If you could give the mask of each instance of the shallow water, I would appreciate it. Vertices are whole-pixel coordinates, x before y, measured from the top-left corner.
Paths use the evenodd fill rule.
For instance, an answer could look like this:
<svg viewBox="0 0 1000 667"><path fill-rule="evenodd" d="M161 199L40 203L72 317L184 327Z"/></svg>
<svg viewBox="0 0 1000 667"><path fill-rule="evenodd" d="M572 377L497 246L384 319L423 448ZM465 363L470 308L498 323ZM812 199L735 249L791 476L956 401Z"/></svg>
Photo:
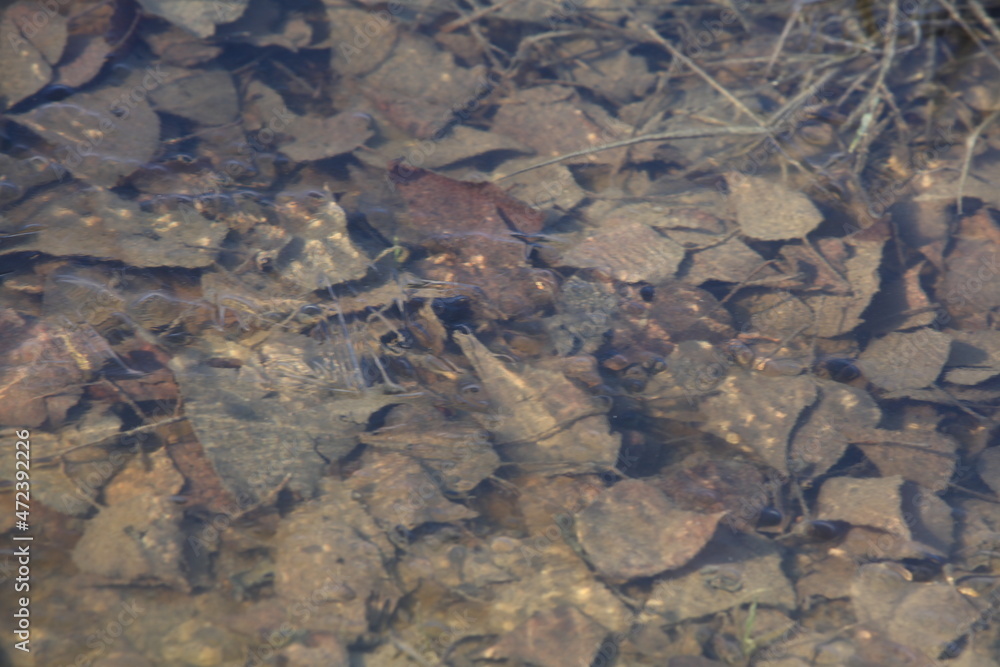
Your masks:
<svg viewBox="0 0 1000 667"><path fill-rule="evenodd" d="M474 9L446 4L240 3L110 5L68 1L7 6L1 26L0 129L0 480L4 638L0 665L631 665L996 664L996 543L1000 482L994 420L1000 364L996 118L1000 109L998 13L977 3L799 4L788 7L506 2Z"/></svg>

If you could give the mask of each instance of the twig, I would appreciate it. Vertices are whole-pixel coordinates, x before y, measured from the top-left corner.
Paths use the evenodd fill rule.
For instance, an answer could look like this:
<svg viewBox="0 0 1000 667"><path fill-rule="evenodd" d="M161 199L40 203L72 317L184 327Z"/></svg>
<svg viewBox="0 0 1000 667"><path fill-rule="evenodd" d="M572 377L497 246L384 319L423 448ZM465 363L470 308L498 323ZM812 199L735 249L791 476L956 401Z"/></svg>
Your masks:
<svg viewBox="0 0 1000 667"><path fill-rule="evenodd" d="M777 58L783 48L789 34L793 26L798 19L802 8L803 0L796 0L793 4L792 12L787 20L773 52L767 63L764 74L766 78L770 78L770 73Z"/></svg>
<svg viewBox="0 0 1000 667"><path fill-rule="evenodd" d="M767 124L710 75L693 61L678 50L651 27L647 24L642 24L642 30L652 38L654 42L666 49L674 59L684 64L693 71L743 113L763 128Z"/></svg>
<svg viewBox="0 0 1000 667"><path fill-rule="evenodd" d="M847 128L851 126L864 114L874 112L878 99L881 95L885 79L895 57L897 38L897 28L898 2L894 0L889 6L889 12L887 22L887 29L886 44L881 61L876 80L863 101L849 116L846 123Z"/></svg>
<svg viewBox="0 0 1000 667"><path fill-rule="evenodd" d="M732 135L754 135L769 134L772 130L766 127L742 126L732 126L721 128L693 128L656 133L634 137L576 151L543 161L498 177L494 178L494 182L506 179L520 174L567 160L608 150L630 146L651 141L662 141Z"/></svg>
<svg viewBox="0 0 1000 667"><path fill-rule="evenodd" d="M986 128L1000 116L1000 110L995 110L988 115L966 138L965 142L966 146L966 151L958 183L957 200L957 214L963 215L963 209L962 202L965 185L973 157L974 150L979 137Z"/></svg>
<svg viewBox="0 0 1000 667"><path fill-rule="evenodd" d="M1000 60L990 51L971 27L961 16L952 3L948 0L938 0L939 4L946 9L953 20L958 23L991 62L1000 70Z"/></svg>

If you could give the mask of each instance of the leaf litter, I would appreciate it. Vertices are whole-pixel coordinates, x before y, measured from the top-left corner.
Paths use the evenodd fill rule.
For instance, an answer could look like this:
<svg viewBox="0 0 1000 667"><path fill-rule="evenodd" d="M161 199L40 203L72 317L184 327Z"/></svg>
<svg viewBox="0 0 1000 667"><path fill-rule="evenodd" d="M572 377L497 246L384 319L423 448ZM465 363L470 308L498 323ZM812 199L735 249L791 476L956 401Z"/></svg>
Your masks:
<svg viewBox="0 0 1000 667"><path fill-rule="evenodd" d="M43 647L45 662L72 662L93 632L91 621L130 596L153 608L129 633L141 640L104 657L161 664L249 659L263 644L289 664L564 664L677 662L883 664L973 661L995 640L995 628L978 620L994 602L995 450L995 166L982 147L995 145L996 20L980 5L819 7L552 6L504 2L474 8L219 3L110 9L73 1L57 11L5 8L0 58L10 72L0 89L9 129L0 184L2 424L32 430L39 538L54 554L35 608L64 609L65 645ZM928 66L915 89L910 57ZM212 622L191 619L192 604L211 611ZM16 473L4 465L0 487L9 493Z"/></svg>

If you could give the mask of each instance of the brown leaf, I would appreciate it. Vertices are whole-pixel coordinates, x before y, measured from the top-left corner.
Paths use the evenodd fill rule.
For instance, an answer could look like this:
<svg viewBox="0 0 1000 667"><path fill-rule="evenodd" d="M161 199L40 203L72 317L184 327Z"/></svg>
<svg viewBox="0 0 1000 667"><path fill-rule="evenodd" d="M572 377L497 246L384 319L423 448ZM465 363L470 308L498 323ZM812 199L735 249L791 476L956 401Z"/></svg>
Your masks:
<svg viewBox="0 0 1000 667"><path fill-rule="evenodd" d="M591 665L608 630L603 627L574 607L562 605L550 610L537 612L521 625L507 633L483 653L484 657L491 660L503 659L520 661L527 664L550 665Z"/></svg>
<svg viewBox="0 0 1000 667"><path fill-rule="evenodd" d="M590 561L599 572L612 579L621 581L639 577L653 576L667 570L679 568L693 558L707 543L724 513L704 514L686 511L679 508L654 486L638 480L628 479L614 485L578 515L576 525L578 538Z"/></svg>

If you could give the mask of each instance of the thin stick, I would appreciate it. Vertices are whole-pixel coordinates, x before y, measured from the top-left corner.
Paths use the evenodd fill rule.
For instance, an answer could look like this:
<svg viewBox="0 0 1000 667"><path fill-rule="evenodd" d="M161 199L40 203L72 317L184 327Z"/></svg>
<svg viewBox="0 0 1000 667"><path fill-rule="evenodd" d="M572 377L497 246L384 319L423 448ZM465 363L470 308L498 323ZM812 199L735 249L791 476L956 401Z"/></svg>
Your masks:
<svg viewBox="0 0 1000 667"><path fill-rule="evenodd" d="M1000 116L1000 110L996 110L989 114L966 138L966 152L959 178L957 196L957 213L961 216L963 213L962 200L966 182L973 157L974 150L979 137L984 130Z"/></svg>
<svg viewBox="0 0 1000 667"><path fill-rule="evenodd" d="M494 182L506 179L520 174L567 160L608 150L630 146L651 141L662 141L732 135L757 135L768 134L772 131L766 127L744 126L732 126L724 128L696 128L677 130L650 134L617 141L576 151L543 161L498 177L494 178Z"/></svg>
<svg viewBox="0 0 1000 667"><path fill-rule="evenodd" d="M674 59L684 64L697 74L708 84L727 99L738 109L760 126L764 127L766 123L748 108L744 104L697 64L678 50L651 27L647 24L643 24L642 29L647 34L659 45L668 51Z"/></svg>

